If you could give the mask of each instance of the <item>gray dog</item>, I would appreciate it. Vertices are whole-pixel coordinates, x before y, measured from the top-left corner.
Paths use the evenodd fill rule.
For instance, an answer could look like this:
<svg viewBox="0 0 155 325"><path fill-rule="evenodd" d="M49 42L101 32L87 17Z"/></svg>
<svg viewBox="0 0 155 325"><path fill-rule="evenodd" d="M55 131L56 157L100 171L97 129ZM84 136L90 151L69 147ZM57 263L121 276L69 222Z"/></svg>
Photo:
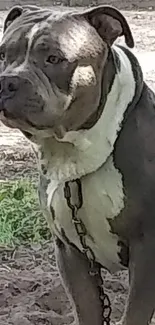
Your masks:
<svg viewBox="0 0 155 325"><path fill-rule="evenodd" d="M118 10L107 5L82 11L64 10L57 8L43 9L33 6L15 7L9 12L4 24L4 32L0 48L1 71L0 78L0 119L8 126L19 129L34 143L40 174L40 202L50 227L54 235L57 261L66 291L74 305L77 325L100 325L109 323L110 310L108 300L105 307L105 299L100 272L101 266L113 272L130 267L130 290L125 313L122 321L122 325L146 325L150 322L155 306L155 96L143 80L141 69L135 57L127 48L112 45L117 38L124 35L127 46L132 48L134 44L132 35L126 20Z"/></svg>

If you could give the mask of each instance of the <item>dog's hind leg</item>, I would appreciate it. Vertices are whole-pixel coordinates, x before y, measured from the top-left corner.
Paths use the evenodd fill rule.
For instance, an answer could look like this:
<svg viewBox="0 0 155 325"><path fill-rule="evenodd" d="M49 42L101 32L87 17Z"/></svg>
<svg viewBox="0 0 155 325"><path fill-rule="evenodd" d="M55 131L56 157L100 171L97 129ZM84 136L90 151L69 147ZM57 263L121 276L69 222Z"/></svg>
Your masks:
<svg viewBox="0 0 155 325"><path fill-rule="evenodd" d="M137 241L133 241L131 245L130 256L130 290L128 302L126 311L123 323L123 325L145 325L150 324L153 314L155 306L155 236L151 234L144 234L142 238Z"/></svg>
<svg viewBox="0 0 155 325"><path fill-rule="evenodd" d="M55 247L57 262L62 279L67 293L72 303L75 310L76 325L102 325L102 306L101 302L99 298L99 289L98 289L96 276L89 275L89 263L83 254L73 247L69 245L65 244L60 240L56 239L55 243Z"/></svg>

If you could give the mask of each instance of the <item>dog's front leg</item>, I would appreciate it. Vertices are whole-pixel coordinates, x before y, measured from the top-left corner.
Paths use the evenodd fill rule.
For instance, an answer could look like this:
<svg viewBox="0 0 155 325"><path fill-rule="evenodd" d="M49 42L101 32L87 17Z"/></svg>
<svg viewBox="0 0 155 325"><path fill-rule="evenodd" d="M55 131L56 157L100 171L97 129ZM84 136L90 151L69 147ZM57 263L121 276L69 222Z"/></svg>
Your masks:
<svg viewBox="0 0 155 325"><path fill-rule="evenodd" d="M123 325L145 325L150 324L151 319L154 311L155 305L155 235L149 234L145 235L145 233L142 238L137 241L133 241L131 245L130 258L130 289L129 298L127 306L126 313L124 320Z"/></svg>
<svg viewBox="0 0 155 325"><path fill-rule="evenodd" d="M58 237L55 241L57 262L62 279L67 293L72 303L75 310L76 325L78 324L83 325L102 325L102 306L101 302L99 298L99 291L97 283L97 276L93 276L89 275L89 263L86 259L84 255L75 248L67 244L64 244Z"/></svg>

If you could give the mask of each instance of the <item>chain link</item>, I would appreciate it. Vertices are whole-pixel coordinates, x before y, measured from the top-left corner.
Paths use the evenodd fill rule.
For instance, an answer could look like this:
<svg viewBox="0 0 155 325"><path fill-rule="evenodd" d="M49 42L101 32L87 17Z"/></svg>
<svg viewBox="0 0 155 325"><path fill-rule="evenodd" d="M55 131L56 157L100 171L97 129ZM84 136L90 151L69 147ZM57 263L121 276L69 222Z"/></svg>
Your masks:
<svg viewBox="0 0 155 325"><path fill-rule="evenodd" d="M78 210L82 207L83 203L82 187L81 180L77 179L73 181L72 182L76 183L78 191L78 200L79 200L78 204L72 204L71 199L72 195L71 194L71 189L68 181L65 183L64 192L64 196L67 202L67 204L71 211L72 215L72 221L74 224L77 233L79 237L80 242L83 249L83 252L87 259L89 260L90 264L90 268L89 273L90 275L100 279L99 281L98 279L99 296L101 301L103 310L102 317L103 317L102 321L102 325L110 325L111 310L111 303L109 298L107 294L105 294L103 287L103 282L100 268L96 262L94 253L90 247L86 244L86 239L87 231L85 225L82 220L78 217Z"/></svg>

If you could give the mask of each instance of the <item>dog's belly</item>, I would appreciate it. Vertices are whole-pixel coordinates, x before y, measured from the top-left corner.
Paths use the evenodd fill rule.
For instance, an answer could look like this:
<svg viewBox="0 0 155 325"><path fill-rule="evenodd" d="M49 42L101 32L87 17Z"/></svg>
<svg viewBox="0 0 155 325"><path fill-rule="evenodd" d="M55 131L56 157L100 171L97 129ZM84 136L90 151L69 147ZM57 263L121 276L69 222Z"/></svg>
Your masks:
<svg viewBox="0 0 155 325"><path fill-rule="evenodd" d="M124 197L122 179L121 174L115 169L111 156L106 163L97 171L82 178L83 207L77 213L84 223L87 230L86 241L93 251L97 261L107 268L112 271L116 271L122 267L119 256L120 248L118 244L118 237L112 233L108 220L113 218L118 215L124 206ZM72 220L71 210L68 207L64 195L64 185L59 185L53 192L50 200L51 202L50 216L48 212L48 221L53 231L60 237L64 239L67 239L81 250L82 248ZM76 196L75 185L71 185L72 189L73 197ZM52 180L48 187L47 192L51 195L49 189L54 187L51 186Z"/></svg>

